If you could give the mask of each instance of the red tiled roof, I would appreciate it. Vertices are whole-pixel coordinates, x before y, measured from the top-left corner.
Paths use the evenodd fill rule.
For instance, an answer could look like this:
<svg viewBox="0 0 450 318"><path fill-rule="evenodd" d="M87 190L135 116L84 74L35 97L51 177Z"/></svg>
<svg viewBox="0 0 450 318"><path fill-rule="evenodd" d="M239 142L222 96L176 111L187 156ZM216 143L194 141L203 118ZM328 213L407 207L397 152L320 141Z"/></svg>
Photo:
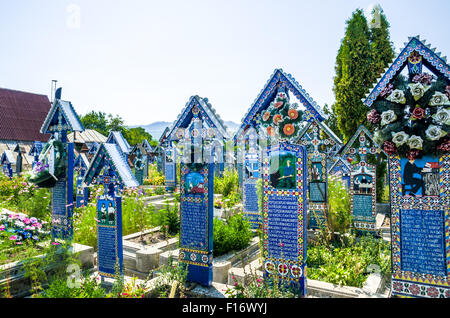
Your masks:
<svg viewBox="0 0 450 318"><path fill-rule="evenodd" d="M40 129L51 106L48 96L2 88L0 88L0 140L6 140L29 141L40 141L47 142L49 135L40 134Z"/></svg>

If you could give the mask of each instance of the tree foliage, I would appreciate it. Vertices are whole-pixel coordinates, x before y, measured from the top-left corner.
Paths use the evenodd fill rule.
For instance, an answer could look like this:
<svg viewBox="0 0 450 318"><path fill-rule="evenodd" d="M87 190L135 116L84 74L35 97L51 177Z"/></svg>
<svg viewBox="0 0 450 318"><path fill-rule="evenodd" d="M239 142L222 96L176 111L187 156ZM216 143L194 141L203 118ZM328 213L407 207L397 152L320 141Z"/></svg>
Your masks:
<svg viewBox="0 0 450 318"><path fill-rule="evenodd" d="M91 111L85 115L80 118L83 124L86 129L93 129L106 136L108 136L111 131L117 131L121 132L124 137L130 145L140 144L144 139L148 140L151 146L155 146L159 143L151 138L153 137L142 127L128 128L125 126L124 121L119 115L115 115L109 114L102 112Z"/></svg>
<svg viewBox="0 0 450 318"><path fill-rule="evenodd" d="M336 113L337 121L337 126L345 141L347 141L361 124L368 126L366 115L367 109L361 100L381 73L389 64L395 55L389 35L389 24L385 16L379 7L375 7L373 14L376 18L376 23L371 23L371 29L362 9L358 9L353 13L351 18L346 22L347 26L344 38L341 43L336 60L334 84L333 90L335 94L336 101L331 109Z"/></svg>

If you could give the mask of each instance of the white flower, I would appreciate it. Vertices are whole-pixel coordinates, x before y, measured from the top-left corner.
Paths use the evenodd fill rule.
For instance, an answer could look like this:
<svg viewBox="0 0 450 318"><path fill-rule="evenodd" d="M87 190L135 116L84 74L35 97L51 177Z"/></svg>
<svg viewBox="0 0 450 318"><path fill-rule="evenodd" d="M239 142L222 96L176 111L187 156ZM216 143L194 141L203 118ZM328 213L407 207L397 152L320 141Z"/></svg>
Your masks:
<svg viewBox="0 0 450 318"><path fill-rule="evenodd" d="M398 147L404 144L408 141L409 135L402 131L396 133L392 132L392 142Z"/></svg>
<svg viewBox="0 0 450 318"><path fill-rule="evenodd" d="M390 110L382 113L381 116L382 120L381 121L381 125L385 125L390 123L396 120L397 118L396 114L391 110Z"/></svg>
<svg viewBox="0 0 450 318"><path fill-rule="evenodd" d="M421 150L423 146L423 142L422 138L418 136L412 135L408 140L407 145L412 149L417 149Z"/></svg>
<svg viewBox="0 0 450 318"><path fill-rule="evenodd" d="M426 131L425 131L427 138L434 141L438 140L443 137L447 135L447 133L439 127L434 125L430 125Z"/></svg>
<svg viewBox="0 0 450 318"><path fill-rule="evenodd" d="M443 125L443 124L448 125L450 125L450 109L439 109L432 117L437 123Z"/></svg>
<svg viewBox="0 0 450 318"><path fill-rule="evenodd" d="M399 89L397 89L393 91L392 92L386 99L389 101L396 103L404 104L406 103L406 99L404 93L404 91Z"/></svg>
<svg viewBox="0 0 450 318"><path fill-rule="evenodd" d="M431 98L429 104L431 106L450 106L450 101L446 94L436 91L432 97Z"/></svg>
<svg viewBox="0 0 450 318"><path fill-rule="evenodd" d="M429 85L423 85L420 83L415 83L413 84L408 84L409 87L412 95L413 95L414 100L419 100L431 86Z"/></svg>

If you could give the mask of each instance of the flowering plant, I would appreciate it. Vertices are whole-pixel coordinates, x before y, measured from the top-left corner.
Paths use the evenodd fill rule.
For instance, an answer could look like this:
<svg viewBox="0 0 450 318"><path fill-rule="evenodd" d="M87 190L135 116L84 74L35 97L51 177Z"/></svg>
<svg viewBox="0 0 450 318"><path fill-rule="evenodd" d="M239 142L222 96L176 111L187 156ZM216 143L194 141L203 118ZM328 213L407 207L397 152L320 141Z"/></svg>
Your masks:
<svg viewBox="0 0 450 318"><path fill-rule="evenodd" d="M27 215L20 213L7 212L0 214L0 232L2 236L6 236L11 241L15 241L15 245L20 245L23 241L28 240L36 241L36 242L48 237L49 232L45 230L47 224L38 219L34 217L29 218Z"/></svg>
<svg viewBox="0 0 450 318"><path fill-rule="evenodd" d="M450 86L447 79L442 76L438 77L427 73L420 73L407 78L401 74L396 77L381 92L367 116L368 121L374 126L375 130L374 134L386 153L393 155L397 154L404 158L409 157L421 158L424 154L435 156L448 152L450 140L449 132L450 122Z"/></svg>

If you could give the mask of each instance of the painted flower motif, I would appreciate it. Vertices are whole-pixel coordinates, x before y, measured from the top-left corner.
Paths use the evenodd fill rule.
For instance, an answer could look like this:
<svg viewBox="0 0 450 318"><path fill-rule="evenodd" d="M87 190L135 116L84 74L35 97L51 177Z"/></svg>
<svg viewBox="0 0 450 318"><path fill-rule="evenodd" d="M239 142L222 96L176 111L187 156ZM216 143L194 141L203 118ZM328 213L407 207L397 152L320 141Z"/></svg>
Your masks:
<svg viewBox="0 0 450 318"><path fill-rule="evenodd" d="M275 125L279 125L279 123L283 122L283 118L282 115L278 114L276 114L276 116L275 114L273 118L273 122Z"/></svg>
<svg viewBox="0 0 450 318"><path fill-rule="evenodd" d="M404 104L406 103L406 98L403 90L397 89L393 91L392 92L386 99L388 99L387 100L395 103Z"/></svg>
<svg viewBox="0 0 450 318"><path fill-rule="evenodd" d="M404 291L403 290L403 284L399 282L393 282L393 284L392 285L394 290L398 292Z"/></svg>
<svg viewBox="0 0 450 318"><path fill-rule="evenodd" d="M420 287L418 285L414 284L412 285L411 285L409 289L410 289L411 293L414 295L416 295L420 293Z"/></svg>
<svg viewBox="0 0 450 318"><path fill-rule="evenodd" d="M429 140L435 141L438 140L443 137L447 135L447 133L438 126L432 125L431 124L425 132L426 136Z"/></svg>
<svg viewBox="0 0 450 318"><path fill-rule="evenodd" d="M415 119L419 120L423 119L425 115L425 111L424 109L420 107L416 107L412 112L412 117Z"/></svg>
<svg viewBox="0 0 450 318"><path fill-rule="evenodd" d="M415 149L411 149L413 150L409 150L406 154L406 157L410 160L414 160L420 156L420 152L422 151Z"/></svg>
<svg viewBox="0 0 450 318"><path fill-rule="evenodd" d="M443 125L450 125L450 109L446 108L448 109L439 109L432 117L438 124Z"/></svg>
<svg viewBox="0 0 450 318"><path fill-rule="evenodd" d="M423 146L423 142L422 138L418 136L412 135L408 140L407 145L412 149L417 149L421 150Z"/></svg>
<svg viewBox="0 0 450 318"><path fill-rule="evenodd" d="M376 124L380 122L381 120L381 115L374 109L367 114L367 118L370 123L372 124Z"/></svg>
<svg viewBox="0 0 450 318"><path fill-rule="evenodd" d="M270 117L270 112L266 112L264 113L262 118L264 122L268 121Z"/></svg>
<svg viewBox="0 0 450 318"><path fill-rule="evenodd" d="M450 152L450 139L447 139L438 146L437 145L437 150L439 151L446 152Z"/></svg>
<svg viewBox="0 0 450 318"><path fill-rule="evenodd" d="M422 73L417 75L416 75L412 78L412 82L416 83L420 83L424 85L430 85L433 79L433 75L426 73Z"/></svg>
<svg viewBox="0 0 450 318"><path fill-rule="evenodd" d="M385 97L390 95L392 93L394 86L390 83L381 90L380 95L382 98L386 98Z"/></svg>
<svg viewBox="0 0 450 318"><path fill-rule="evenodd" d="M383 148L385 152L389 155L391 155L397 153L397 149L394 143L393 143L389 141L385 141L383 144Z"/></svg>
<svg viewBox="0 0 450 318"><path fill-rule="evenodd" d="M274 127L270 126L268 126L267 129L267 133L269 136L273 136L275 135L275 131Z"/></svg>
<svg viewBox="0 0 450 318"><path fill-rule="evenodd" d="M392 142L397 146L395 147L399 147L406 143L408 141L409 135L404 132L405 131L401 131L396 133L392 132Z"/></svg>
<svg viewBox="0 0 450 318"><path fill-rule="evenodd" d="M288 114L289 118L293 120L297 119L299 115L297 110L293 109L290 109L288 112Z"/></svg>
<svg viewBox="0 0 450 318"><path fill-rule="evenodd" d="M389 124L393 122L397 119L397 117L394 111L390 110L386 111L381 114L381 125L384 125L382 126Z"/></svg>
<svg viewBox="0 0 450 318"><path fill-rule="evenodd" d="M272 105L277 109L280 109L284 104L284 102L280 102L282 101L278 102L276 102Z"/></svg>
<svg viewBox="0 0 450 318"><path fill-rule="evenodd" d="M429 106L450 106L450 102L449 98L446 94L436 91L431 98L429 104Z"/></svg>
<svg viewBox="0 0 450 318"><path fill-rule="evenodd" d="M423 85L420 83L415 83L411 84L408 84L408 86L413 97L416 101L420 99L430 87L430 85Z"/></svg>
<svg viewBox="0 0 450 318"><path fill-rule="evenodd" d="M439 296L439 290L438 292L437 288L433 287L429 287L427 290L427 294L428 296L433 298L437 298L438 294Z"/></svg>
<svg viewBox="0 0 450 318"><path fill-rule="evenodd" d="M295 131L295 127L291 124L286 124L283 129L283 133L288 136L291 136Z"/></svg>

